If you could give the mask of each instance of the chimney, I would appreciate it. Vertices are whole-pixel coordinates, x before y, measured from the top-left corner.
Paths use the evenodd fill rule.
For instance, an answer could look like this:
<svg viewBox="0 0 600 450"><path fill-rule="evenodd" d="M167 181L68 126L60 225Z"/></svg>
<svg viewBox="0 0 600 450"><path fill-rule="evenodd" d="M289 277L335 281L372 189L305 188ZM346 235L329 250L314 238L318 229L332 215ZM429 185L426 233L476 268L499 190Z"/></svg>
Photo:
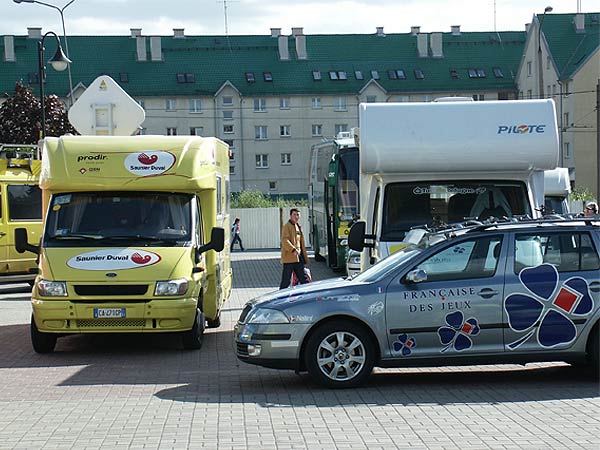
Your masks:
<svg viewBox="0 0 600 450"><path fill-rule="evenodd" d="M576 33L585 33L585 17L583 13L578 13L576 14L575 14L573 22L574 22L575 28Z"/></svg>
<svg viewBox="0 0 600 450"><path fill-rule="evenodd" d="M173 28L174 35L174 39L185 39L184 28Z"/></svg>
<svg viewBox="0 0 600 450"><path fill-rule="evenodd" d="M162 61L162 50L161 37L159 36L151 36L150 39L150 45L151 61Z"/></svg>
<svg viewBox="0 0 600 450"><path fill-rule="evenodd" d="M292 28L292 34L295 38L295 43L297 59L302 60L306 60L307 58L306 41L306 37L303 33L303 28Z"/></svg>
<svg viewBox="0 0 600 450"><path fill-rule="evenodd" d="M142 29L140 28L130 28L130 33L131 38L136 38L140 36L141 36Z"/></svg>
<svg viewBox="0 0 600 450"><path fill-rule="evenodd" d="M418 57L423 58L428 57L428 34L426 33L419 33L415 36L417 36L417 43Z"/></svg>
<svg viewBox="0 0 600 450"><path fill-rule="evenodd" d="M14 40L14 36L10 36L6 35L5 37L4 35L4 61L7 62L14 62L16 61L15 57Z"/></svg>
<svg viewBox="0 0 600 450"><path fill-rule="evenodd" d="M136 40L137 60L140 61L146 61L147 59L146 42L146 37L144 36L136 36Z"/></svg>
<svg viewBox="0 0 600 450"><path fill-rule="evenodd" d="M385 27L376 27L376 36L381 37L385 37L384 28Z"/></svg>
<svg viewBox="0 0 600 450"><path fill-rule="evenodd" d="M431 33L430 40L431 56L434 58L443 58L443 53L442 36L443 36L441 32L434 32L436 33Z"/></svg>
<svg viewBox="0 0 600 450"><path fill-rule="evenodd" d="M42 28L40 27L28 27L28 38L38 40L42 38Z"/></svg>
<svg viewBox="0 0 600 450"><path fill-rule="evenodd" d="M460 26L461 25L455 25L451 26L451 32L453 36L457 36L461 35Z"/></svg>
<svg viewBox="0 0 600 450"><path fill-rule="evenodd" d="M411 26L411 35L415 36L419 34L420 32L420 26Z"/></svg>
<svg viewBox="0 0 600 450"><path fill-rule="evenodd" d="M281 28L271 28L271 37L277 38L281 36Z"/></svg>
<svg viewBox="0 0 600 450"><path fill-rule="evenodd" d="M288 38L289 37L280 35L279 37L278 35L278 43L279 59L283 61L286 61L290 59L288 42Z"/></svg>

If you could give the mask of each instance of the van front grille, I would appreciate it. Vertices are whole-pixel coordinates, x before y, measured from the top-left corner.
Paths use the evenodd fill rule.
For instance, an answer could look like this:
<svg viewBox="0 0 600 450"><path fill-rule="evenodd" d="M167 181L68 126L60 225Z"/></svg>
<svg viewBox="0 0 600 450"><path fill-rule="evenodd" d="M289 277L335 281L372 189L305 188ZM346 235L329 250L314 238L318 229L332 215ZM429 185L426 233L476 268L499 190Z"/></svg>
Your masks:
<svg viewBox="0 0 600 450"><path fill-rule="evenodd" d="M103 284L99 285L75 285L74 287L77 295L86 296L122 296L145 295L148 289L148 285L122 285Z"/></svg>
<svg viewBox="0 0 600 450"><path fill-rule="evenodd" d="M115 327L130 328L143 328L145 325L145 319L82 319L76 321L78 327L83 328Z"/></svg>
<svg viewBox="0 0 600 450"><path fill-rule="evenodd" d="M236 342L237 350L237 354L241 356L248 356L248 344L239 342Z"/></svg>

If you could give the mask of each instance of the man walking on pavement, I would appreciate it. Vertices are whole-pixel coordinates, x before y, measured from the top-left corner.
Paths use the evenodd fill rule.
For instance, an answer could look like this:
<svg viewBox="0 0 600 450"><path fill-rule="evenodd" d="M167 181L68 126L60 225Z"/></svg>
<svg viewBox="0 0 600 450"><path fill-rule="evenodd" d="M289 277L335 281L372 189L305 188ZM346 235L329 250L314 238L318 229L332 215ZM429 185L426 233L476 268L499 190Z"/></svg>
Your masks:
<svg viewBox="0 0 600 450"><path fill-rule="evenodd" d="M308 264L308 256L306 250L304 238L301 227L299 223L300 213L298 209L292 208L290 211L290 217L288 222L284 224L282 228L281 249L281 261L283 268L280 289L284 289L290 286L292 272L294 272L300 283L304 284L308 282L304 270L304 266Z"/></svg>

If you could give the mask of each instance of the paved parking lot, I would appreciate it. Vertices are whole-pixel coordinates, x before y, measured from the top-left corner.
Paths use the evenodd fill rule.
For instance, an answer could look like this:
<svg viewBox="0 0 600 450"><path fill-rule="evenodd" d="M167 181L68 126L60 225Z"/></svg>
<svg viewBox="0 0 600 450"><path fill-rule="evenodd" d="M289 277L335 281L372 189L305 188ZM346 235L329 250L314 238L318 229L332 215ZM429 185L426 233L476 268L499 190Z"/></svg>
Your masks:
<svg viewBox="0 0 600 450"><path fill-rule="evenodd" d="M389 449L393 448L532 449L560 448L597 450L600 446L600 405L598 384L566 364L538 364L525 366L482 366L463 368L377 370L366 387L354 390L330 391L314 385L307 376L240 364L233 354L232 326L246 300L278 287L280 274L278 252L234 252L234 290L223 314L223 326L208 331L201 351L183 351L175 337L142 336L76 336L59 339L55 354L35 355L29 342L29 295L21 286L0 287L0 449L154 449L208 448L213 449ZM313 279L336 276L323 265L312 263Z"/></svg>

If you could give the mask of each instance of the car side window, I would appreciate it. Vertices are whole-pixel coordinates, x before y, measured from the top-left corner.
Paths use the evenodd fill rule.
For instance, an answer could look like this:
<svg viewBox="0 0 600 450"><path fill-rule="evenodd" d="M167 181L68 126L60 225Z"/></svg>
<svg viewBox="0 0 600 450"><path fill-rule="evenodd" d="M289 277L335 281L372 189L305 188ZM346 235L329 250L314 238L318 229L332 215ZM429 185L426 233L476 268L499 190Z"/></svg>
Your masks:
<svg viewBox="0 0 600 450"><path fill-rule="evenodd" d="M559 272L583 271L600 269L600 260L590 234L582 232L558 232L554 233L519 234L515 237L514 273L518 274L522 269L546 263L554 265Z"/></svg>
<svg viewBox="0 0 600 450"><path fill-rule="evenodd" d="M424 270L427 274L427 281L442 281L490 277L495 274L498 264L502 241L502 236L487 236L461 242L447 247L421 263L415 268Z"/></svg>

